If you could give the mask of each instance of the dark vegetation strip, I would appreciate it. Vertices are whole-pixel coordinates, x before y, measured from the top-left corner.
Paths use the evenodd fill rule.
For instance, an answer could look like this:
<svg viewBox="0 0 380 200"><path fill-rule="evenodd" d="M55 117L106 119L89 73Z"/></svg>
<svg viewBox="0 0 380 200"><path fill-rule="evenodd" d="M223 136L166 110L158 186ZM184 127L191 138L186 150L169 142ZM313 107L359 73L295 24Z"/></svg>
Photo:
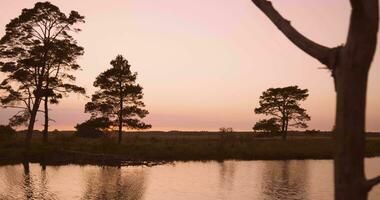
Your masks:
<svg viewBox="0 0 380 200"><path fill-rule="evenodd" d="M126 165L153 165L158 163L174 161L207 160L225 160L229 159L248 160L274 160L297 159L332 159L332 154L333 144L329 134L310 135L294 134L285 141L278 137L251 136L253 134L241 133L219 134L213 133L136 133L134 134L126 134L121 144L118 144L116 138L105 137L99 138L85 138L77 137L72 134L56 134L51 136L47 145L42 142L42 136L36 135L33 139L31 147L26 152L24 148L24 139L22 134L0 137L0 164L17 164L26 161L44 163L49 165L72 164ZM376 156L380 156L380 137L374 134L367 138L367 148L366 155L369 157Z"/></svg>

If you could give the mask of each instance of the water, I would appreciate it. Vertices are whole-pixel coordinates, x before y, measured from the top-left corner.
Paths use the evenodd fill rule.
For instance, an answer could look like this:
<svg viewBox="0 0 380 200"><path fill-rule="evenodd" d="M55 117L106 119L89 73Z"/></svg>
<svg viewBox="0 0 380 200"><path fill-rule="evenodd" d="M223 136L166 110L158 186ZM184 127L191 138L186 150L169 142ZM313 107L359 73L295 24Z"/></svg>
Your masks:
<svg viewBox="0 0 380 200"><path fill-rule="evenodd" d="M213 200L217 199L224 200L280 200L315 199L327 200L332 198L333 194L332 175L332 162L327 160L311 160L295 161L236 161L214 162L181 162L151 167L136 166L119 168L115 167L81 166L76 165L56 166L47 166L45 170L38 164L30 164L29 172L21 165L0 166L0 200L17 199L65 199L69 200L80 199L116 199L139 200ZM380 174L380 158L366 159L366 171L369 178ZM380 186L376 186L370 193L370 200L380 199Z"/></svg>

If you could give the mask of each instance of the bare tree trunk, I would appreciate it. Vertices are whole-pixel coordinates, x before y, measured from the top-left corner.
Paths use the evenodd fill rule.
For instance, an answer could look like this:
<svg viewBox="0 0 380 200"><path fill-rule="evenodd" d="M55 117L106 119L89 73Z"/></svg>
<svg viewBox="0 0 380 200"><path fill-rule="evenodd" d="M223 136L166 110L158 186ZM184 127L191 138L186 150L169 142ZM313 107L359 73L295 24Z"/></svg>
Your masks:
<svg viewBox="0 0 380 200"><path fill-rule="evenodd" d="M48 140L48 133L49 121L48 104L48 96L45 96L44 109L44 125L43 136L43 140L46 144Z"/></svg>
<svg viewBox="0 0 380 200"><path fill-rule="evenodd" d="M122 125L123 117L122 113L123 107L123 98L121 93L120 98L120 104L119 119L119 132L118 143L121 143L122 139L122 129L123 123Z"/></svg>
<svg viewBox="0 0 380 200"><path fill-rule="evenodd" d="M40 102L40 98L36 97L36 99L31 111L30 116L28 127L27 135L26 136L25 141L25 145L27 149L30 145L35 123L37 114L39 108Z"/></svg>
<svg viewBox="0 0 380 200"><path fill-rule="evenodd" d="M288 125L289 119L287 118L285 122L285 139L284 137L285 141L287 139L288 129Z"/></svg>
<svg viewBox="0 0 380 200"><path fill-rule="evenodd" d="M334 164L335 190L335 200L363 200L367 199L367 189L365 185L366 179L364 169L365 145L365 106L366 98L367 76L367 72L361 68L357 68L357 70L338 70L336 77L337 81L337 95L336 128L334 136L335 149Z"/></svg>
<svg viewBox="0 0 380 200"><path fill-rule="evenodd" d="M282 120L282 125L281 129L282 137L283 140L286 140L287 136L286 127L286 121L284 116Z"/></svg>
<svg viewBox="0 0 380 200"><path fill-rule="evenodd" d="M378 0L350 0L352 8L350 23L347 40L344 46L333 48L329 48L316 43L307 38L301 34L292 26L290 22L284 18L275 10L270 2L266 0L251 0L254 4L268 16L268 17L285 36L306 53L313 57L328 67L332 72L334 78L337 95L337 106L334 139L335 145L334 164L335 200L366 200L369 192L371 188L380 182L380 176L366 181L364 169L365 145L365 122L366 94L368 74L376 48L379 18L379 9Z"/></svg>
<svg viewBox="0 0 380 200"><path fill-rule="evenodd" d="M122 139L122 118L119 118L119 126L118 139L118 143L121 143Z"/></svg>
<svg viewBox="0 0 380 200"><path fill-rule="evenodd" d="M281 131L282 139L285 140L286 140L285 124L285 119L283 119L285 118L281 119Z"/></svg>
<svg viewBox="0 0 380 200"><path fill-rule="evenodd" d="M340 200L363 200L367 199L368 193L372 186L367 185L364 168L365 146L365 122L366 96L368 73L376 47L378 26L378 0L371 0L367 1L351 1L353 9L351 15L349 31L346 44L341 51L339 61L335 70L335 83L337 95L336 126L334 141L335 141L334 171L335 179L335 199Z"/></svg>

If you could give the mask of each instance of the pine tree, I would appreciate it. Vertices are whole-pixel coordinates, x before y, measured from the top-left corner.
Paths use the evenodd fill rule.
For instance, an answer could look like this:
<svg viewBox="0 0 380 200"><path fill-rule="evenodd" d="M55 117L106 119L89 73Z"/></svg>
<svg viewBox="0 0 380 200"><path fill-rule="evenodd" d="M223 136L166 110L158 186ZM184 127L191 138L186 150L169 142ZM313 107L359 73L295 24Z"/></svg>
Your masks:
<svg viewBox="0 0 380 200"><path fill-rule="evenodd" d="M101 73L96 79L93 85L99 89L92 96L92 100L85 105L85 112L91 113L91 118L95 119L99 117L106 117L110 119L113 127L118 127L119 138L118 139L120 144L122 137L122 130L124 126L130 129L144 129L151 128L151 125L145 123L140 120L150 113L144 109L145 105L142 100L143 96L142 87L138 84L136 84L137 73L132 73L127 60L120 55L119 55L109 63L113 66L111 68Z"/></svg>
<svg viewBox="0 0 380 200"><path fill-rule="evenodd" d="M263 92L264 93L260 96L259 107L254 109L256 114L261 114L268 115L276 119L275 123L279 122L280 124L282 134L284 139L286 139L288 128L290 126L298 128L307 128L306 121L310 121L310 116L307 114L305 109L300 106L300 102L305 100L309 95L307 89L301 89L296 86L287 86L289 87L277 88L270 88Z"/></svg>

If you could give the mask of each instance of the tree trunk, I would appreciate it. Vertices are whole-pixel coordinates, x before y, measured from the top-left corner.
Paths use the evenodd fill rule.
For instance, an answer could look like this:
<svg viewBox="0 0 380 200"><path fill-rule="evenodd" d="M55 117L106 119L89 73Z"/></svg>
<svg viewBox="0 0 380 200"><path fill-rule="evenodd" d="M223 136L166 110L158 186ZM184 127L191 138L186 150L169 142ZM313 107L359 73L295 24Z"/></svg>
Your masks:
<svg viewBox="0 0 380 200"><path fill-rule="evenodd" d="M337 81L337 99L336 122L336 129L334 135L335 150L334 163L335 187L335 200L366 200L368 191L365 186L366 179L364 169L365 145L365 106L366 98L367 76L367 72L361 68L357 68L353 70L339 70L336 77Z"/></svg>
<svg viewBox="0 0 380 200"><path fill-rule="evenodd" d="M285 124L285 130L284 135L285 133L285 138L284 138L286 141L287 137L288 129L288 125L289 119L286 119Z"/></svg>
<svg viewBox="0 0 380 200"><path fill-rule="evenodd" d="M122 121L123 117L122 113L123 107L123 98L121 94L120 97L120 104L119 119L119 132L118 143L121 143L122 139L122 124L123 126Z"/></svg>
<svg viewBox="0 0 380 200"><path fill-rule="evenodd" d="M45 96L44 109L44 125L43 136L43 140L46 144L48 140L48 129L49 123L48 102L48 96Z"/></svg>
<svg viewBox="0 0 380 200"><path fill-rule="evenodd" d="M118 139L118 143L121 143L122 139L122 118L119 118L119 126Z"/></svg>
<svg viewBox="0 0 380 200"><path fill-rule="evenodd" d="M370 189L367 185L364 168L365 146L365 123L366 95L368 74L375 50L377 41L378 19L378 0L371 0L365 3L363 2L352 2L353 10L351 16L348 38L346 44L342 49L340 54L340 58L335 70L335 84L337 95L336 120L335 124L336 128L334 137L335 145L334 170L335 174L335 200L366 200Z"/></svg>
<svg viewBox="0 0 380 200"><path fill-rule="evenodd" d="M25 143L26 148L29 148L31 141L32 135L34 130L34 126L36 118L40 103L40 98L36 97L36 99L31 111L30 116L28 127L27 136L26 134Z"/></svg>
<svg viewBox="0 0 380 200"><path fill-rule="evenodd" d="M282 129L281 127L282 139L285 140L286 140L287 136L286 127L286 122L283 116L282 123Z"/></svg>

